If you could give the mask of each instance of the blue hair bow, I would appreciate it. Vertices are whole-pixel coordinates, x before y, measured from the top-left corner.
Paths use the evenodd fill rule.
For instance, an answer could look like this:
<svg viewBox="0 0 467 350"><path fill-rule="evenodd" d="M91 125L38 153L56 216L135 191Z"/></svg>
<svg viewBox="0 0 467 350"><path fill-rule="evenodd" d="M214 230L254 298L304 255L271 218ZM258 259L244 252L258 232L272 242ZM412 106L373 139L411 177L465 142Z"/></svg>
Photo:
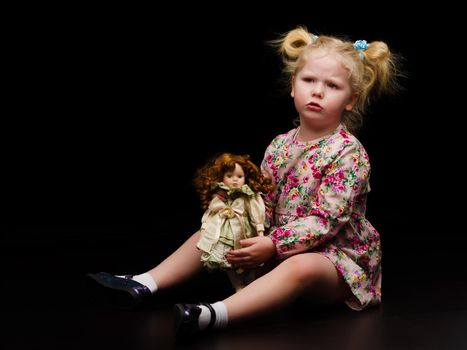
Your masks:
<svg viewBox="0 0 467 350"><path fill-rule="evenodd" d="M369 45L366 40L358 40L354 42L353 46L356 50L360 51L364 51L368 49Z"/></svg>
<svg viewBox="0 0 467 350"><path fill-rule="evenodd" d="M368 49L369 45L366 40L358 40L353 43L354 50L355 49L358 51L364 51ZM359 55L361 59L365 59L365 54L364 56L363 52L359 52Z"/></svg>

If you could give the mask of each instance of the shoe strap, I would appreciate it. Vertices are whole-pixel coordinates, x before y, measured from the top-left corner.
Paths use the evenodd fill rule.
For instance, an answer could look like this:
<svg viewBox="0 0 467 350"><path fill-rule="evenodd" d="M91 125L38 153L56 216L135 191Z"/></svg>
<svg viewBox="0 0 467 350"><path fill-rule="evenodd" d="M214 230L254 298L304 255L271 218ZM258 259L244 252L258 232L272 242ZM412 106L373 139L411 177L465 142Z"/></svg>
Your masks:
<svg viewBox="0 0 467 350"><path fill-rule="evenodd" d="M200 303L200 305L202 305L206 306L209 310L211 314L210 322L206 328L207 329L209 329L213 327L215 323L216 319L216 313L211 304L207 303Z"/></svg>

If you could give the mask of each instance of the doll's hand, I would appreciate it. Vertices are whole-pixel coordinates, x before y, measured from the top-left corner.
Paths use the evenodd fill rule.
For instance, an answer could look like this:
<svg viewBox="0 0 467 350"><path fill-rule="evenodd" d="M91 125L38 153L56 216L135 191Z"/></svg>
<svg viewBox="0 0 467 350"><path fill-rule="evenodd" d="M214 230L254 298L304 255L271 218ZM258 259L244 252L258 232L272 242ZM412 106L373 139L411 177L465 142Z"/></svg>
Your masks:
<svg viewBox="0 0 467 350"><path fill-rule="evenodd" d="M257 267L271 258L275 254L276 248L274 244L270 238L266 236L258 236L252 238L241 240L242 249L233 250L229 251L226 257L227 261L237 267L246 268L253 268Z"/></svg>

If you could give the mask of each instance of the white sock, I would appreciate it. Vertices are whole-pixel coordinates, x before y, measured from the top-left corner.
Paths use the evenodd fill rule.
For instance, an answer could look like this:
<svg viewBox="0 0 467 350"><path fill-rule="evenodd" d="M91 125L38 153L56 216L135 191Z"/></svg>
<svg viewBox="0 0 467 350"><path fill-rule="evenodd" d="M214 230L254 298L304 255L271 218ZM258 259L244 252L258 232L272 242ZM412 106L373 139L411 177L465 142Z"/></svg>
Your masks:
<svg viewBox="0 0 467 350"><path fill-rule="evenodd" d="M198 322L200 330L201 330L205 329L208 325L211 319L211 313L209 309L204 305L198 305L201 309L202 310L198 320Z"/></svg>
<svg viewBox="0 0 467 350"><path fill-rule="evenodd" d="M224 328L227 326L228 322L228 312L226 307L224 303L222 302L218 302L210 305L214 308L214 309L216 313L216 320L214 325L213 328L218 329Z"/></svg>
<svg viewBox="0 0 467 350"><path fill-rule="evenodd" d="M225 328L228 323L228 315L226 307L223 302L218 302L211 305L214 310L216 315L216 319L212 329L218 329ZM198 320L200 331L206 328L210 322L211 318L211 313L207 306L202 305L198 305L202 310Z"/></svg>
<svg viewBox="0 0 467 350"><path fill-rule="evenodd" d="M149 273L144 273L142 274L133 276L132 279L133 280L147 287L151 292L153 295L157 290L158 289L157 285L150 275ZM114 275L117 277L121 278L125 278L125 276L123 275Z"/></svg>
<svg viewBox="0 0 467 350"><path fill-rule="evenodd" d="M133 276L132 279L137 282L147 287L151 292L153 295L157 290L158 288L156 283L153 279L149 273L144 273L142 274ZM121 278L125 278L125 276L123 275L114 275L117 277Z"/></svg>
<svg viewBox="0 0 467 350"><path fill-rule="evenodd" d="M144 273L142 274L133 276L133 280L142 284L148 288L151 292L153 295L157 290L158 288L156 283L152 277L149 273Z"/></svg>

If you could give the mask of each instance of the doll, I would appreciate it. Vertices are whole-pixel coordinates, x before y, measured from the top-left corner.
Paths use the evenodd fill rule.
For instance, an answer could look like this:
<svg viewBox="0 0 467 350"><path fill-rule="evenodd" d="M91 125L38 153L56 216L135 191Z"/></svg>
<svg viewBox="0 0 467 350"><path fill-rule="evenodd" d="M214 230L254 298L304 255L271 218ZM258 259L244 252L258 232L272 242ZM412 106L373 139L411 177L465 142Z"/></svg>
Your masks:
<svg viewBox="0 0 467 350"><path fill-rule="evenodd" d="M231 249L241 249L240 240L264 234L265 214L265 206L261 194L268 194L273 188L270 179L263 176L259 168L250 160L248 155L236 155L228 153L223 153L204 165L198 170L194 181L196 189L200 196L202 207L205 211L202 218L201 237L197 243L197 248L202 251L201 262L208 271L219 269L226 271L234 288L238 291L254 279L256 273L252 270L246 271L233 266L227 261L226 256Z"/></svg>

